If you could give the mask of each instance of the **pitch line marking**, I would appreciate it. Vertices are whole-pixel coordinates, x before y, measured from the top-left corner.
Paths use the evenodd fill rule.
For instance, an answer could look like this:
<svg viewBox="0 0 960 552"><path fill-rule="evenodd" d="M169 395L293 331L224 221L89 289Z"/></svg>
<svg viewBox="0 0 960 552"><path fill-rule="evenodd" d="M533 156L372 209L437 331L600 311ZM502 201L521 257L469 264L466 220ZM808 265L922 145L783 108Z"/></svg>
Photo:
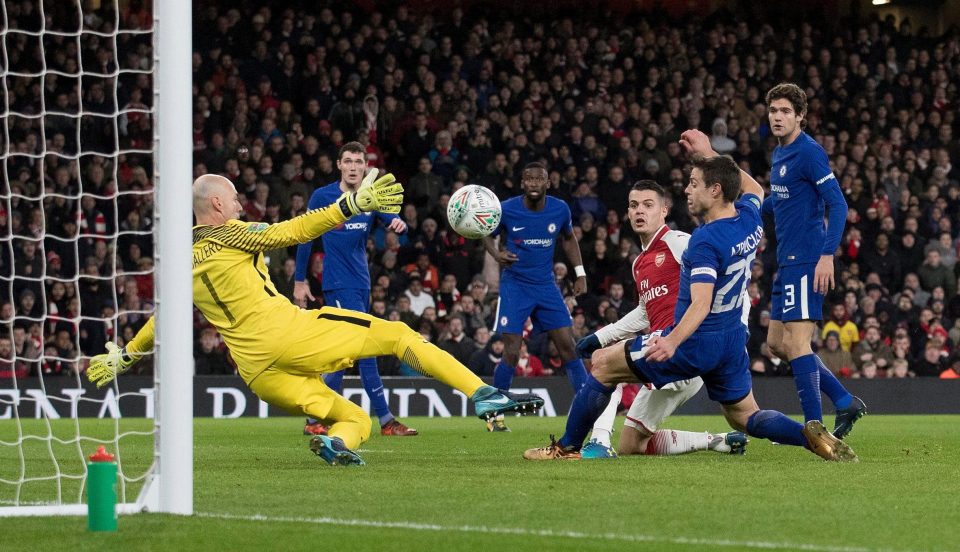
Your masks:
<svg viewBox="0 0 960 552"><path fill-rule="evenodd" d="M532 529L516 527L497 527L469 525L444 525L403 521L390 521L317 517L270 516L259 514L246 515L212 512L196 512L197 517L214 519L293 523L397 529L416 531L476 533L575 539L580 540L602 540L644 543L665 543L701 547L730 547L775 550L801 550L811 552L893 552L893 549L875 549L866 547L846 546L827 546L786 542L777 542L686 537L672 537L636 534L598 533L588 533L576 531L556 531L548 529ZM897 552L908 552L903 549Z"/></svg>

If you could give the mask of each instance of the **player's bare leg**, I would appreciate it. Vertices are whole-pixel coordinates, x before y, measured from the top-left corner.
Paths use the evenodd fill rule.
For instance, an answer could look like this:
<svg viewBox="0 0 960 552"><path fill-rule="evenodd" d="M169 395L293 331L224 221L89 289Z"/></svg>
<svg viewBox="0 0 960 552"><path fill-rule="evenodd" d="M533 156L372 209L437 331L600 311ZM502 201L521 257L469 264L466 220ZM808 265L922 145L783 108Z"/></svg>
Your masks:
<svg viewBox="0 0 960 552"><path fill-rule="evenodd" d="M660 390L647 386L641 386L628 411L620 437L618 451L620 455L676 455L709 450L721 453L736 454L743 454L748 440L745 434L738 432L712 434L708 432L695 432L666 429L658 429L662 422L678 408L699 392L703 385L700 378L671 383ZM592 440L581 450L583 458L593 458L594 445Z"/></svg>
<svg viewBox="0 0 960 552"><path fill-rule="evenodd" d="M576 351L576 345L571 326L568 326L548 331L550 337L556 347L565 371L575 393L585 380L587 373L582 361Z"/></svg>

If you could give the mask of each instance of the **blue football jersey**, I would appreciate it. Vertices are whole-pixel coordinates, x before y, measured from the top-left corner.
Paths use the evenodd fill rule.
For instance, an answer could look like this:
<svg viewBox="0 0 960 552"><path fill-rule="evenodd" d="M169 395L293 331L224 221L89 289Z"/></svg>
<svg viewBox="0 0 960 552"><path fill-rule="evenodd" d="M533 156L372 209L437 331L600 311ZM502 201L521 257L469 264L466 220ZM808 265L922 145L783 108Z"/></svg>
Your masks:
<svg viewBox="0 0 960 552"><path fill-rule="evenodd" d="M823 253L826 236L826 227L824 221L825 204L823 197L827 187L839 188L839 184L830 167L827 154L819 144L806 133L801 132L795 141L786 147L779 146L773 151L770 178L777 243L777 259L780 266L817 262Z"/></svg>
<svg viewBox="0 0 960 552"><path fill-rule="evenodd" d="M752 262L763 234L759 197L748 193L735 203L737 216L713 221L699 227L694 231L682 256L679 292L674 317L675 323L679 323L691 302L691 283L714 283L712 309L699 327L697 331L713 331L742 328L745 308L744 303L749 301L747 294Z"/></svg>
<svg viewBox="0 0 960 552"><path fill-rule="evenodd" d="M555 246L561 235L566 235L572 232L571 214L568 206L562 201L551 196L546 196L545 207L540 211L531 211L525 207L522 195L503 202L501 223L492 235L504 235L507 250L517 255L518 261L504 270L503 275L528 283L554 283L553 264Z"/></svg>
<svg viewBox="0 0 960 552"><path fill-rule="evenodd" d="M324 253L322 290L348 289L370 289L371 285L366 254L366 241L375 222L378 218L386 225L397 216L378 213L362 213L352 217L338 227L321 235ZM334 203L343 193L340 189L340 181L315 189L308 202L308 211L325 207ZM297 252L295 280L302 281L306 279L312 243L299 245Z"/></svg>

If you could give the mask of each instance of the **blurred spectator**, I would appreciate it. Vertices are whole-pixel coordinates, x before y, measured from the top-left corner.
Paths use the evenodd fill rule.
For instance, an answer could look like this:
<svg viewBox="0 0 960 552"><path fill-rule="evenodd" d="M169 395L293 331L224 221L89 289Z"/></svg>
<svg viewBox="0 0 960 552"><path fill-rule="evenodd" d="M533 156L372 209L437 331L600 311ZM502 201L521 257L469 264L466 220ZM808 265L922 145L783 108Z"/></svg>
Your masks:
<svg viewBox="0 0 960 552"><path fill-rule="evenodd" d="M944 359L942 355L939 346L933 343L928 343L924 348L922 357L915 364L914 372L921 377L939 377L944 370L945 366Z"/></svg>
<svg viewBox="0 0 960 552"><path fill-rule="evenodd" d="M890 367L893 359L893 354L890 347L882 341L879 326L873 325L866 328L864 338L853 347L851 354L857 367L861 369L865 362L871 361L876 365L879 370L885 370Z"/></svg>
<svg viewBox="0 0 960 552"><path fill-rule="evenodd" d="M496 365L501 361L503 355L504 345L502 338L499 334L492 335L487 344L481 349L472 354L468 365L473 372L480 376L493 376Z"/></svg>
<svg viewBox="0 0 960 552"><path fill-rule="evenodd" d="M466 365L469 361L476 349L473 339L467 336L464 332L463 322L459 317L455 316L449 319L447 330L447 338L440 341L439 347L450 354L459 362Z"/></svg>
<svg viewBox="0 0 960 552"><path fill-rule="evenodd" d="M854 344L860 340L859 331L856 325L848 317L847 307L843 304L839 303L831 306L831 314L829 319L823 326L820 337L825 338L829 333L834 332L838 334L842 351L850 352Z"/></svg>
<svg viewBox="0 0 960 552"><path fill-rule="evenodd" d="M27 362L14 356L13 342L9 336L0 336L0 379L23 378L27 377L30 371Z"/></svg>
<svg viewBox="0 0 960 552"><path fill-rule="evenodd" d="M410 303L410 311L417 316L421 316L426 308L434 308L435 304L434 300L430 294L424 291L421 279L418 273L415 272L410 275L407 289L404 293Z"/></svg>
<svg viewBox="0 0 960 552"><path fill-rule="evenodd" d="M273 274L271 278L278 292L285 297L293 301L293 291L295 279L296 260L292 257L288 257L283 262L281 270Z"/></svg>
<svg viewBox="0 0 960 552"><path fill-rule="evenodd" d="M960 379L960 356L955 356L951 358L951 359L947 367L940 375L940 379Z"/></svg>
<svg viewBox="0 0 960 552"><path fill-rule="evenodd" d="M938 287L942 287L946 295L950 297L954 296L956 292L956 277L951 270L941 263L941 256L939 250L935 249L931 249L926 252L925 260L923 264L917 271L921 286L925 290L929 292Z"/></svg>
<svg viewBox="0 0 960 552"><path fill-rule="evenodd" d="M831 372L840 377L849 377L853 374L857 367L850 352L843 350L840 346L839 334L835 331L829 331L824 339L824 346L817 351L817 354L824 364Z"/></svg>
<svg viewBox="0 0 960 552"><path fill-rule="evenodd" d="M194 351L195 367L195 373L198 375L225 375L234 374L235 371L228 360L226 352L222 343L215 329L211 328L206 328L202 331L199 344Z"/></svg>
<svg viewBox="0 0 960 552"><path fill-rule="evenodd" d="M540 377L549 375L553 375L553 371L546 369L540 359L529 353L526 342L521 342L520 350L515 372L515 376L526 377Z"/></svg>
<svg viewBox="0 0 960 552"><path fill-rule="evenodd" d="M888 376L891 378L900 378L898 379L914 377L917 375L909 369L909 363L904 359L898 358L893 360L892 368Z"/></svg>

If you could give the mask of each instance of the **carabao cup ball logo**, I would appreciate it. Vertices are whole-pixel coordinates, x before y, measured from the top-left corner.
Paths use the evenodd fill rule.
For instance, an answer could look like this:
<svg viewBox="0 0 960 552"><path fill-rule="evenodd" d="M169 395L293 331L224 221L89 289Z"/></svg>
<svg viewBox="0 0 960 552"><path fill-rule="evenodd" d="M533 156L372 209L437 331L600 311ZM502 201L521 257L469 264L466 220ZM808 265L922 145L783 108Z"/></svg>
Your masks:
<svg viewBox="0 0 960 552"><path fill-rule="evenodd" d="M488 235L494 231L500 222L502 214L501 206L495 194L490 190L484 187L476 185L467 185L455 192L448 202L447 212L448 220L452 228L459 234L470 239L478 239Z"/></svg>

